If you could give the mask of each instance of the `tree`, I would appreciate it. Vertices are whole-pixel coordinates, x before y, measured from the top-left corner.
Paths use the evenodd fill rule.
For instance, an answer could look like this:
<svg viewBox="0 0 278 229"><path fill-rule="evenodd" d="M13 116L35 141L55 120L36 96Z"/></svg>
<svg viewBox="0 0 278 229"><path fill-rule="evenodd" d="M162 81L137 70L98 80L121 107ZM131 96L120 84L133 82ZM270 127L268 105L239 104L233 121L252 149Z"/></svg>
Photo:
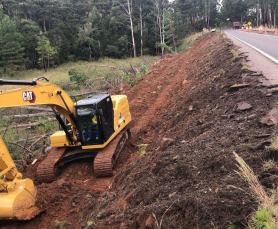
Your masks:
<svg viewBox="0 0 278 229"><path fill-rule="evenodd" d="M48 67L50 67L50 61L53 60L54 55L57 54L57 50L53 47L50 44L50 42L48 38L41 32L39 35L39 39L37 43L37 47L36 50L40 56L40 57L38 60L39 64L41 64L41 65L46 72Z"/></svg>
<svg viewBox="0 0 278 229"><path fill-rule="evenodd" d="M9 18L9 16L5 16L0 25L0 38L1 42L0 51L1 63L5 70L5 71L8 70L9 72L13 72L13 71L22 69L24 67L23 62L24 64L24 48L22 45L23 40L23 36L17 31L16 27L16 23Z"/></svg>
<svg viewBox="0 0 278 229"><path fill-rule="evenodd" d="M79 28L78 41L78 45L81 47L85 47L81 49L84 50L86 56L88 56L87 60L90 61L92 61L92 51L93 47L92 47L94 42L93 38L91 36L92 31L93 31L92 27L92 23L91 22L87 22L86 24Z"/></svg>
<svg viewBox="0 0 278 229"><path fill-rule="evenodd" d="M133 1L131 0L126 0L126 4L122 3L119 0L119 3L124 12L127 14L129 20L130 26L130 30L131 32L132 42L133 55L134 57L138 56L136 54L136 45L134 35L133 17Z"/></svg>
<svg viewBox="0 0 278 229"><path fill-rule="evenodd" d="M34 21L27 19L21 19L19 23L19 30L20 32L23 36L23 45L25 49L25 65L27 69L32 68L36 68L37 66L38 54L36 51L37 44L38 40L38 36L36 35L40 32L40 28L38 24Z"/></svg>

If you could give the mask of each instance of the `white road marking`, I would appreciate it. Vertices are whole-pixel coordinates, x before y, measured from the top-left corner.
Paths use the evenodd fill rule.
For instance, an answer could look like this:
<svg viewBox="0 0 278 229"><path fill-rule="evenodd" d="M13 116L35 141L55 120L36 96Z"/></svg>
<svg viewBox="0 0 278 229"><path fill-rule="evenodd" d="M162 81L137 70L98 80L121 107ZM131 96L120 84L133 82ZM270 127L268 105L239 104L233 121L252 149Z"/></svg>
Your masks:
<svg viewBox="0 0 278 229"><path fill-rule="evenodd" d="M236 39L240 41L254 49L269 59L275 63L278 64L278 60L268 54L252 45L236 37L230 33L226 31L228 33Z"/></svg>

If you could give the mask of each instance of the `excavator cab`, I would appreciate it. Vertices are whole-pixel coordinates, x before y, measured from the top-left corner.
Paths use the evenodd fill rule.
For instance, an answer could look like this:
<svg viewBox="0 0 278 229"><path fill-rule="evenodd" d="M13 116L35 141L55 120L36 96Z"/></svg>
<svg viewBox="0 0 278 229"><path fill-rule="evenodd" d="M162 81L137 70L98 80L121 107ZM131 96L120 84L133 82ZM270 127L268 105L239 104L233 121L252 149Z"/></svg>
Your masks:
<svg viewBox="0 0 278 229"><path fill-rule="evenodd" d="M102 94L100 95L94 95L87 98L79 102L75 105L76 111L76 118L78 125L80 136L80 140L83 145L95 145L102 144L114 133L113 116L113 106L112 101L110 95L106 94Z"/></svg>

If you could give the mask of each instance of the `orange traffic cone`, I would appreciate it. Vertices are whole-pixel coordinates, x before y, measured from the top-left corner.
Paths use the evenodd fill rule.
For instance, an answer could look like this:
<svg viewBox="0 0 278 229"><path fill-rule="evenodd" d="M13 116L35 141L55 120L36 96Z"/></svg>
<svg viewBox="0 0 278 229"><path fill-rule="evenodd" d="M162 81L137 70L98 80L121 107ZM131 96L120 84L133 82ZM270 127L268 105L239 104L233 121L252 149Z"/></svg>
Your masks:
<svg viewBox="0 0 278 229"><path fill-rule="evenodd" d="M277 36L277 28L275 28L275 31L274 36Z"/></svg>
<svg viewBox="0 0 278 229"><path fill-rule="evenodd" d="M248 31L251 32L252 32L252 26L250 26Z"/></svg>
<svg viewBox="0 0 278 229"><path fill-rule="evenodd" d="M261 25L259 28L259 29L258 33L261 34L263 34L263 29Z"/></svg>
<svg viewBox="0 0 278 229"><path fill-rule="evenodd" d="M263 34L267 35L267 26L265 29L265 33Z"/></svg>

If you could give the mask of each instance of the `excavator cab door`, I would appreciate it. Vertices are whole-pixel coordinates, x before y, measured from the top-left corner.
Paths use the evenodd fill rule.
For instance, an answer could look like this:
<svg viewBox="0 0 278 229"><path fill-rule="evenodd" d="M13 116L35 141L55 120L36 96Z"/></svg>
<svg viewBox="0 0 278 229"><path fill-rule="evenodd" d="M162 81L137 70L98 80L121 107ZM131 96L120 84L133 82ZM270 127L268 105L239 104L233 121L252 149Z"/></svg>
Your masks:
<svg viewBox="0 0 278 229"><path fill-rule="evenodd" d="M79 102L76 106L76 116L78 125L80 140L83 145L95 145L104 143L114 132L114 128L113 121L114 117L113 114L113 106L111 98L107 93L102 95L95 95L88 98Z"/></svg>
<svg viewBox="0 0 278 229"><path fill-rule="evenodd" d="M110 97L107 98L99 102L97 106L98 108L100 120L101 128L103 133L104 141L105 141L114 133L113 116L113 106L112 101Z"/></svg>
<svg viewBox="0 0 278 229"><path fill-rule="evenodd" d="M87 145L98 144L102 141L100 136L102 136L99 131L100 130L99 126L99 122L98 121L96 121L100 119L93 116L97 115L96 109L92 106L86 106L82 107L78 107L77 112L77 118L79 130L80 139L83 145Z"/></svg>

